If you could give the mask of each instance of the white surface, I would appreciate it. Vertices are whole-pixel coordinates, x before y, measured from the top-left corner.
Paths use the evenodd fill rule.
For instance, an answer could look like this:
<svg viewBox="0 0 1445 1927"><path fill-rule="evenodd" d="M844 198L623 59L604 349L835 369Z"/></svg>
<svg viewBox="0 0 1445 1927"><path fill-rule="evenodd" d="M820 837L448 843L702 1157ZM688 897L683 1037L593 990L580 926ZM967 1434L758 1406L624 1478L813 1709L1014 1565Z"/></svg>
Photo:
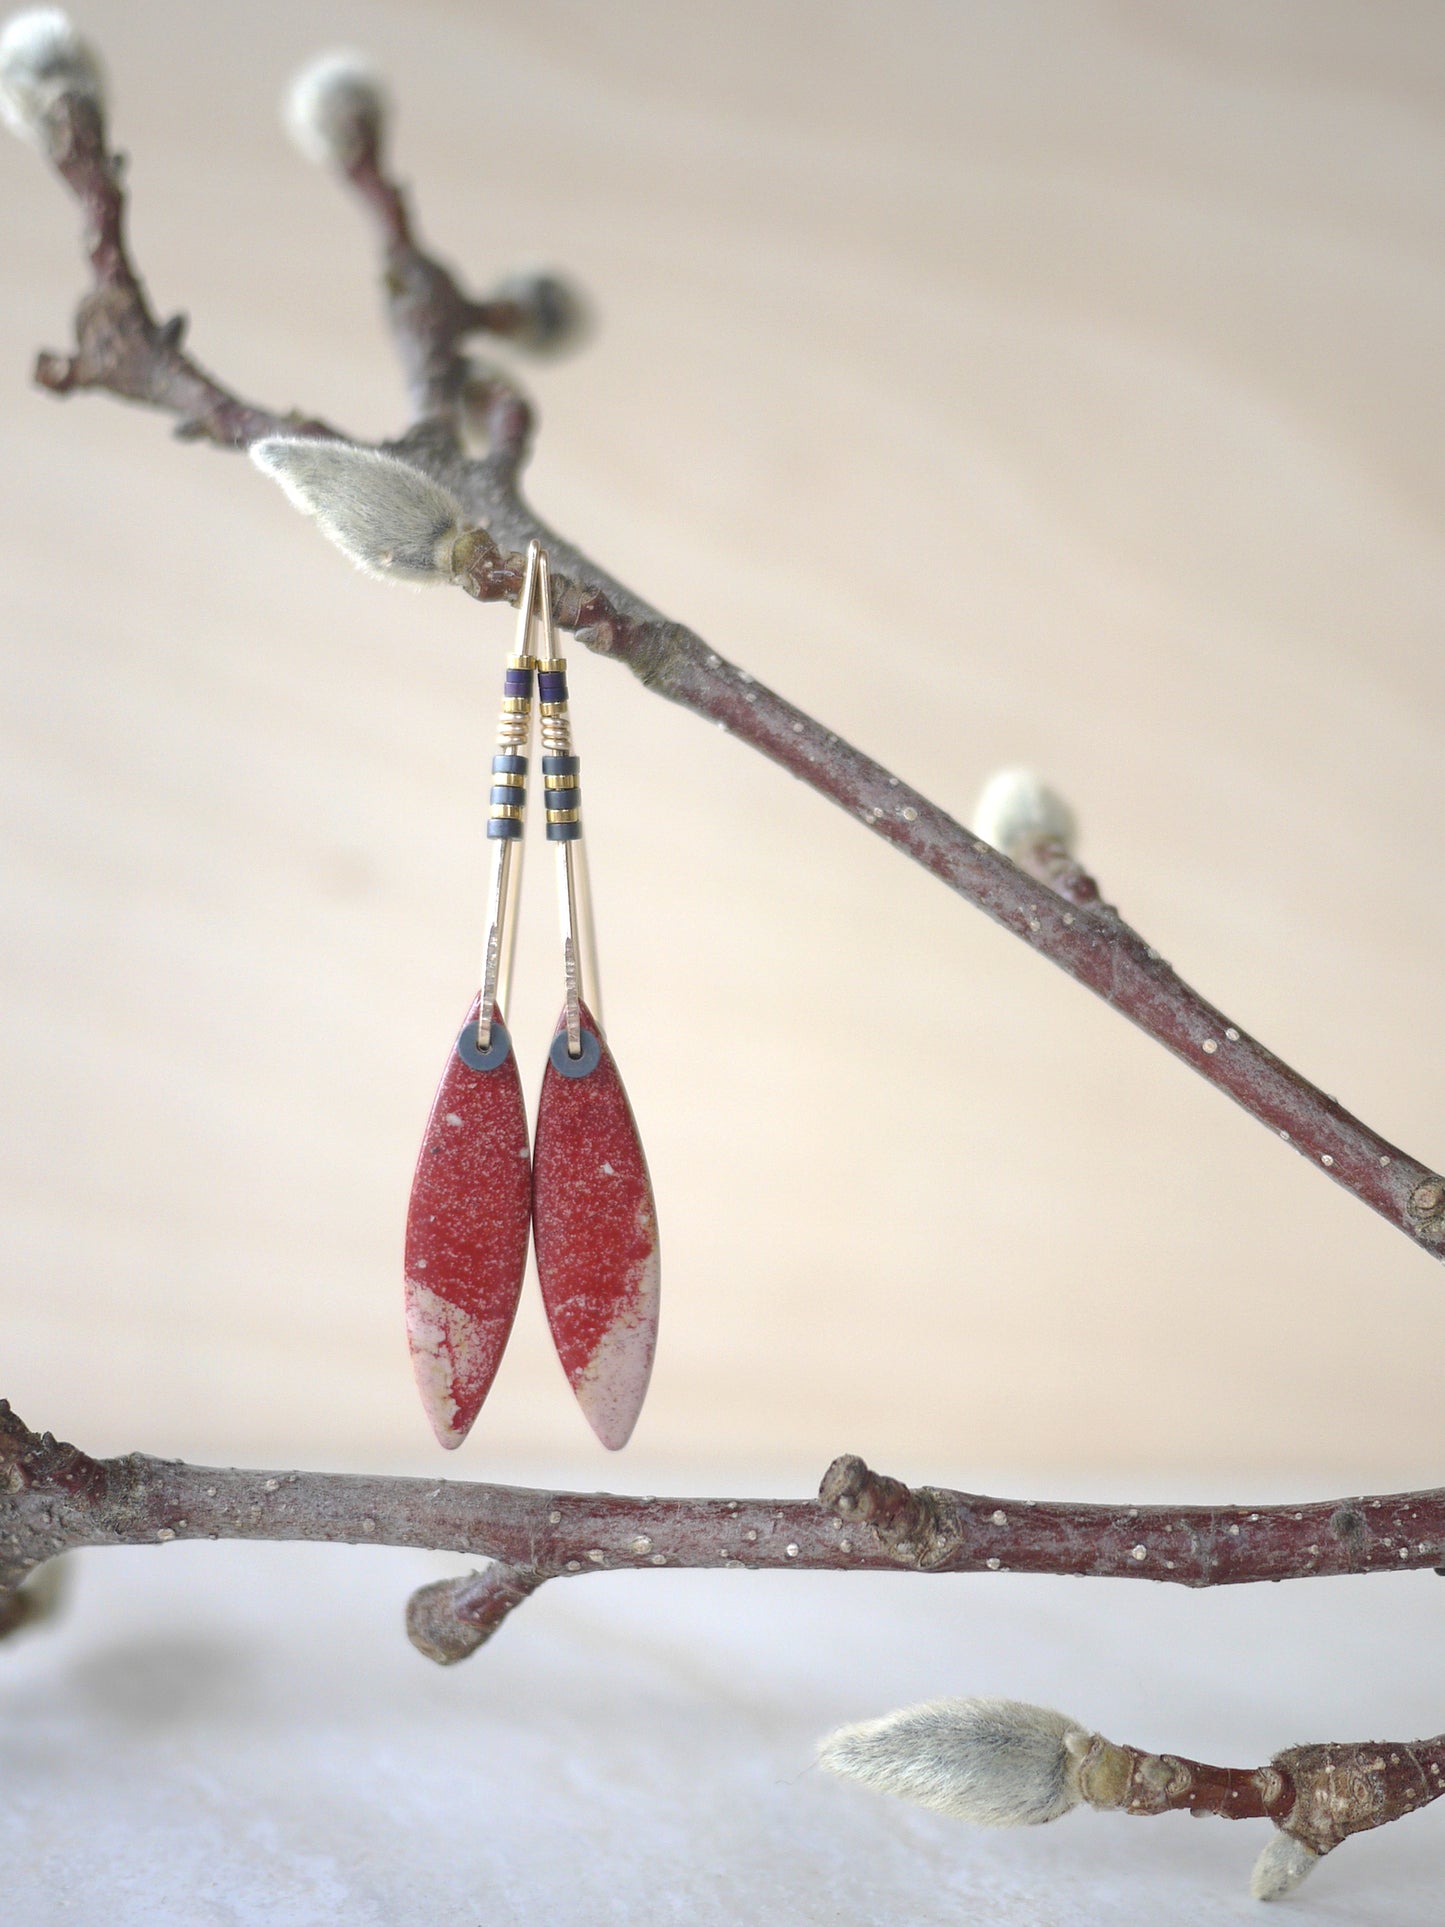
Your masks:
<svg viewBox="0 0 1445 1927"><path fill-rule="evenodd" d="M7 1927L531 1927L569 1923L806 1923L866 1927L1079 1927L1098 1922L1199 1927L1261 1917L1246 1885L1266 1825L1074 1815L1046 1830L989 1835L862 1792L809 1769L814 1741L834 1724L938 1693L988 1690L1053 1703L1120 1739L1246 1764L1303 1739L1419 1736L1445 1701L1445 1585L1430 1575L1194 1594L1141 1584L955 1578L643 1573L544 1588L474 1660L444 1673L413 1654L398 1624L407 1589L458 1562L386 1550L198 1545L83 1555L66 1622L0 1649L0 1910ZM1444 1805L1340 1849L1278 1918L1283 1922L1436 1927Z"/></svg>

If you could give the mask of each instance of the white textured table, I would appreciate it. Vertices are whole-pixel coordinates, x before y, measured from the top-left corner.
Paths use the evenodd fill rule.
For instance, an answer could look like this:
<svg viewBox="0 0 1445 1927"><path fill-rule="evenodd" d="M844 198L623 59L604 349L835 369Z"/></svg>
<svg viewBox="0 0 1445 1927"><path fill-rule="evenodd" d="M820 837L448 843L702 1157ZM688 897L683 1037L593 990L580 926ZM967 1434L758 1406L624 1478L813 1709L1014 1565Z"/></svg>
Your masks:
<svg viewBox="0 0 1445 1927"><path fill-rule="evenodd" d="M1431 1574L1196 1595L1123 1582L651 1573L547 1587L472 1662L443 1673L413 1654L398 1625L408 1587L457 1562L369 1549L180 1545L82 1556L68 1619L0 1650L0 1832L7 1927L539 1927L539 1923L810 1923L878 1927L988 1921L992 1927L1073 1927L1101 1921L1195 1927L1260 1916L1246 1884L1265 1826L1074 1815L1050 1829L992 1836L854 1789L809 1769L814 1740L834 1724L938 1693L986 1691L1056 1703L1121 1739L1249 1764L1302 1739L1416 1735L1445 1702L1445 1587ZM1282 1921L1437 1927L1444 1812L1438 1808L1342 1847L1280 1916Z"/></svg>

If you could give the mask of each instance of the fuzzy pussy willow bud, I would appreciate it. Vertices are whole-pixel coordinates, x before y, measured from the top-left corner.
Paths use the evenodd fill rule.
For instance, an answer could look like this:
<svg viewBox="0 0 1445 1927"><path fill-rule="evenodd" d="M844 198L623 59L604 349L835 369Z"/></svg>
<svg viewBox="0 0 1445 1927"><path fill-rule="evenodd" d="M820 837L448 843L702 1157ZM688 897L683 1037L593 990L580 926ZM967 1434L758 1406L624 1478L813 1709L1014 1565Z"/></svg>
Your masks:
<svg viewBox="0 0 1445 1927"><path fill-rule="evenodd" d="M532 354L549 355L566 352L583 340L589 331L590 315L581 294L565 280L550 271L538 270L510 275L495 291L492 300L515 305L518 317L507 337Z"/></svg>
<svg viewBox="0 0 1445 1927"><path fill-rule="evenodd" d="M973 829L982 839L1015 860L1032 845L1042 842L1055 842L1070 850L1077 834L1075 818L1067 802L1030 771L1016 768L1000 771L989 779L980 796L973 815Z"/></svg>
<svg viewBox="0 0 1445 1927"><path fill-rule="evenodd" d="M341 442L273 436L252 445L250 456L359 568L383 580L415 584L445 584L453 579L455 547L468 521L461 503L445 488L412 466L389 454Z"/></svg>
<svg viewBox="0 0 1445 1927"><path fill-rule="evenodd" d="M822 1742L818 1762L830 1771L882 1791L983 1826L1006 1827L1042 1824L1060 1817L1081 1802L1076 1766L1092 1735L1066 1715L1020 1702L989 1698L936 1700L838 1730Z"/></svg>
<svg viewBox="0 0 1445 1927"><path fill-rule="evenodd" d="M33 8L12 16L0 32L0 116L12 131L53 156L58 152L62 135L56 110L64 97L81 97L100 107L103 102L103 74L94 50L79 36L64 13L54 8Z"/></svg>
<svg viewBox="0 0 1445 1927"><path fill-rule="evenodd" d="M346 168L380 144L386 101L378 76L362 55L339 49L317 57L294 76L283 100L283 121L299 151L314 164Z"/></svg>

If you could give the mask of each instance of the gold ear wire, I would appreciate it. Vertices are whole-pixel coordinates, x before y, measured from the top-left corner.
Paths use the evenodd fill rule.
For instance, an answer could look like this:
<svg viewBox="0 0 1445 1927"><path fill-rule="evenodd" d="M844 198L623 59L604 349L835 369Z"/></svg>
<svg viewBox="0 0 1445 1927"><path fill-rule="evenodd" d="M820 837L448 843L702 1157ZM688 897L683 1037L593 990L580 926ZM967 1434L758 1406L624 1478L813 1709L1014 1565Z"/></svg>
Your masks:
<svg viewBox="0 0 1445 1927"><path fill-rule="evenodd" d="M564 952L565 1016L568 1056L575 1061L582 1055L581 1008L584 1001L600 1032L602 1025L590 886L582 824L579 759L573 748L565 659L558 652L552 609L549 564L544 551L539 557L537 600L544 653L537 661L538 705L543 755L542 762L547 839L557 845L559 898Z"/></svg>
<svg viewBox="0 0 1445 1927"><path fill-rule="evenodd" d="M483 1054L489 1049L494 1011L505 1011L509 998L515 951L516 907L521 871L532 720L533 676L538 663L530 647L541 592L545 591L545 557L535 540L530 545L520 601L515 653L508 659L492 771L487 837L494 843L476 1044Z"/></svg>

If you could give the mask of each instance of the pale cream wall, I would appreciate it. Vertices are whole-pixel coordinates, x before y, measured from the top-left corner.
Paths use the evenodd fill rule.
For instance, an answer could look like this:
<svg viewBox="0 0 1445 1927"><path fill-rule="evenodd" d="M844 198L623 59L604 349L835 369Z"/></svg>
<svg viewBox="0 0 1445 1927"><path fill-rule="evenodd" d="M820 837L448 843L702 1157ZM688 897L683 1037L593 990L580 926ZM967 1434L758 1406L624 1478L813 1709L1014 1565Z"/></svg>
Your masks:
<svg viewBox="0 0 1445 1927"><path fill-rule="evenodd" d="M381 435L401 419L360 218L283 144L273 103L291 67L336 40L367 47L394 76L400 160L431 238L479 281L536 258L566 265L593 293L602 326L588 354L532 377L544 422L531 488L540 509L652 598L960 813L997 764L1029 759L1069 791L1108 892L1206 994L1412 1151L1441 1160L1445 615L1445 19L1430 5L1131 4L277 5L80 0L76 15L107 51L143 267L160 308L191 311L195 351L246 392ZM391 593L354 575L243 461L173 445L162 422L96 397L60 405L25 386L33 349L64 344L81 279L73 211L32 153L0 145L4 803L0 1386L27 1417L97 1447L372 1460L427 1455L399 1326L397 1255L411 1159L441 1053L470 991L479 935L482 762L509 619L448 594ZM1437 1479L1445 1466L1445 1274L1112 1014L810 794L600 661L575 667L611 1026L655 1169L664 1232L664 1332L641 1454L820 1465L846 1446L913 1474L1123 1469ZM453 1471L538 1452L627 1480L589 1451L530 1300L492 1404ZM559 993L553 908L533 866L515 1030L537 1064Z"/></svg>

